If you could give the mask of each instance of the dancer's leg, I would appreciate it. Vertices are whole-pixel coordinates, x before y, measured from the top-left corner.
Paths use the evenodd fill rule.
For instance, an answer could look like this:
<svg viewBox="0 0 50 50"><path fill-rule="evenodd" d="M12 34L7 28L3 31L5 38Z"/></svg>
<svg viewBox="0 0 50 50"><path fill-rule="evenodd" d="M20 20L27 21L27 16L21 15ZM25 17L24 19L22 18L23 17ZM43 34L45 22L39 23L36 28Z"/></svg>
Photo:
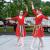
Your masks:
<svg viewBox="0 0 50 50"><path fill-rule="evenodd" d="M24 45L24 37L20 37L20 41L19 41L21 45L22 48Z"/></svg>
<svg viewBox="0 0 50 50"><path fill-rule="evenodd" d="M43 47L43 40L42 40L42 37L39 37L39 45L38 45L38 50L40 50L40 46ZM41 45L40 44L41 44Z"/></svg>
<svg viewBox="0 0 50 50"><path fill-rule="evenodd" d="M21 36L17 36L17 44L18 46L22 44L20 42L21 40ZM20 30L20 34L21 32L21 26L19 26Z"/></svg>
<svg viewBox="0 0 50 50"><path fill-rule="evenodd" d="M20 26L20 32L21 34L19 43L21 44L21 47L25 46L24 45L24 38L26 38L22 36L23 34L23 26Z"/></svg>
<svg viewBox="0 0 50 50"><path fill-rule="evenodd" d="M43 46L43 39L42 38L43 37L39 38L41 46L42 48Z"/></svg>
<svg viewBox="0 0 50 50"><path fill-rule="evenodd" d="M24 37L25 39L24 34L24 28L25 27L21 26L21 30L22 34L21 41L22 46L21 47L25 46L24 45Z"/></svg>
<svg viewBox="0 0 50 50"><path fill-rule="evenodd" d="M38 49L39 50L40 50L40 38L39 38Z"/></svg>
<svg viewBox="0 0 50 50"><path fill-rule="evenodd" d="M36 36L32 41L31 44L31 48L32 50L36 42L37 38Z"/></svg>

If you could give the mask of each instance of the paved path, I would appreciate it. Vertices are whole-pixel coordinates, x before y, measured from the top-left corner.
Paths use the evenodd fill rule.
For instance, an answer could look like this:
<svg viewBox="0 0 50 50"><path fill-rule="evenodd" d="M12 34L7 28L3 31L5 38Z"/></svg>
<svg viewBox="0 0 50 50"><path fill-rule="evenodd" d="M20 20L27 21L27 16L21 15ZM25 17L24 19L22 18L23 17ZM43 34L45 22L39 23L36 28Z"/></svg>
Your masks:
<svg viewBox="0 0 50 50"><path fill-rule="evenodd" d="M16 44L17 44L17 39L15 35L1 35L0 38L0 50L32 50L30 47L32 41L32 37L31 36L27 36L24 41L25 46L22 48L19 46L18 48ZM43 50L50 50L50 36L46 36L43 38L44 44ZM37 50L38 50L37 47L34 49ZM37 38L37 44L38 44L38 40L39 41ZM42 50L42 49L43 48L39 49ZM36 47L37 46L39 45L36 45Z"/></svg>

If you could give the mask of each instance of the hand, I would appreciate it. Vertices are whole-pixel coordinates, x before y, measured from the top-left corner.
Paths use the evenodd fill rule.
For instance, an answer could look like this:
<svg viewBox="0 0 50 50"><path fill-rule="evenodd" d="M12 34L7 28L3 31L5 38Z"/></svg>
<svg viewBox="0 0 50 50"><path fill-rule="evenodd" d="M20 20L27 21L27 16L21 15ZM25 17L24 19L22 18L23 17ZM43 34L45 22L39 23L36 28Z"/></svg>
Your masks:
<svg viewBox="0 0 50 50"><path fill-rule="evenodd" d="M32 0L31 3L32 9L34 9L34 5Z"/></svg>
<svg viewBox="0 0 50 50"><path fill-rule="evenodd" d="M33 5L33 1L31 1L31 5Z"/></svg>

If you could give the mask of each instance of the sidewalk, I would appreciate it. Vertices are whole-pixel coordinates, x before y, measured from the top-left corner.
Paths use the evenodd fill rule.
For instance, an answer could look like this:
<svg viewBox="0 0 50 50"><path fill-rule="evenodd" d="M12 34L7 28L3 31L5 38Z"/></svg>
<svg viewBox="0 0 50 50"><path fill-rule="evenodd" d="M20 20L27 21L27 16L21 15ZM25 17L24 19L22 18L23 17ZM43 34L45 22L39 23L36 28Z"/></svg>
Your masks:
<svg viewBox="0 0 50 50"><path fill-rule="evenodd" d="M1 36L0 37L0 50L31 50L30 46L32 41L32 37L31 36L27 36L24 41L25 46L22 48L19 46L18 48L16 44L17 44L17 39L15 35L3 35ZM45 36L43 39L44 43L44 47L43 50L50 50L50 36ZM37 43L39 41L37 38ZM34 50L39 50L37 48ZM42 49L41 48L41 50L42 50Z"/></svg>

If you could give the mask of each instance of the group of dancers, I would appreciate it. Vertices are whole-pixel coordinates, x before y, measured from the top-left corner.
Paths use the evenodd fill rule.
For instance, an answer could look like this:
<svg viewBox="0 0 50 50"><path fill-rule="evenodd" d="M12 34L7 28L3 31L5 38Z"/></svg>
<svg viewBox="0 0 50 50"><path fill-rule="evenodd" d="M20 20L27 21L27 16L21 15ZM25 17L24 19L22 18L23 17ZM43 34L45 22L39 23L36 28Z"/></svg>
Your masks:
<svg viewBox="0 0 50 50"><path fill-rule="evenodd" d="M33 37L36 39L39 38L39 42L41 45L42 48L43 46L43 41L42 37L44 37L44 29L42 25L42 21L43 19L47 19L48 21L48 17L43 14L41 10L42 9L35 9L34 6L33 2L31 0L31 4L32 12L35 16L35 24L33 29L32 36ZM17 20L18 22L16 29L16 35L18 39L17 42L17 46L20 45L22 46L20 47L24 47L24 40L26 36L26 30L24 24L24 19L28 14L28 8L26 4L24 4L26 9L27 10L23 11L21 10L18 16L11 18L6 18L6 20ZM36 40L32 39L31 47L33 50L34 41ZM39 47L40 47L40 46L39 45Z"/></svg>

